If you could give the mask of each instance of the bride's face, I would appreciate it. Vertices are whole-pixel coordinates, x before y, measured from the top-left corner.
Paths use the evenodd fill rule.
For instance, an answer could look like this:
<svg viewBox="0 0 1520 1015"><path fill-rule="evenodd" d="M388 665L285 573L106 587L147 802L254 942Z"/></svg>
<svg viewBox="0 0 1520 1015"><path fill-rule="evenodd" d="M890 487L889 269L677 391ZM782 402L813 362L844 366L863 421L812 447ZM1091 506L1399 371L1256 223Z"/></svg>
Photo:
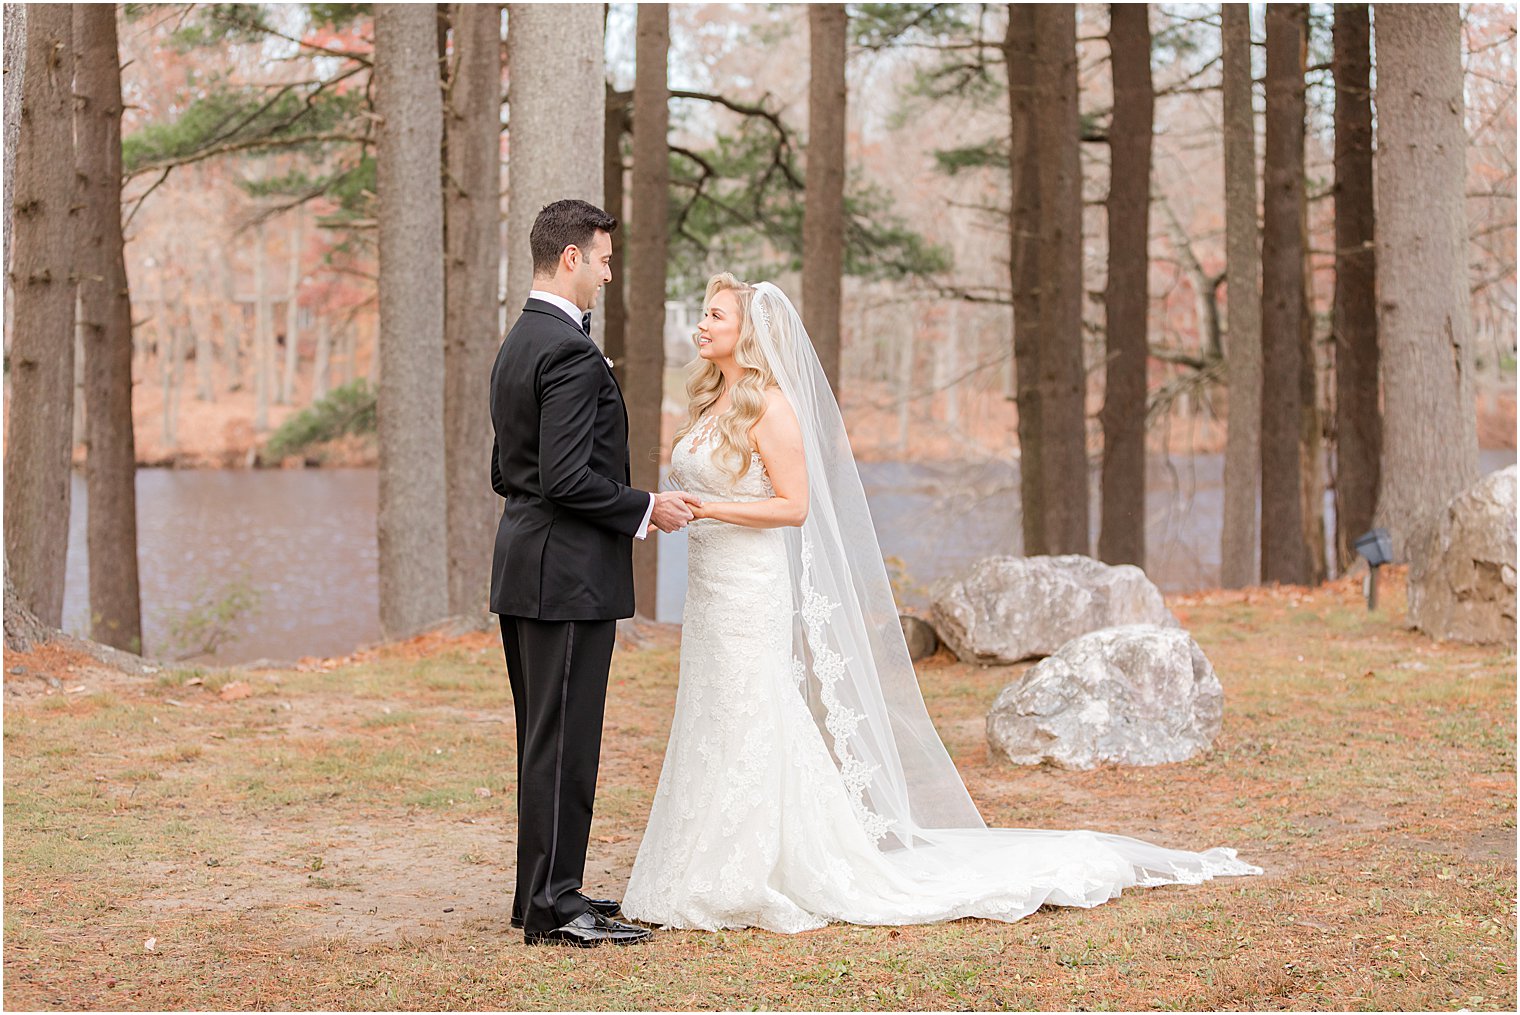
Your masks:
<svg viewBox="0 0 1520 1015"><path fill-rule="evenodd" d="M698 325L698 356L712 362L722 362L732 359L739 340L740 330L740 310L737 297L731 290L723 290L714 295Z"/></svg>

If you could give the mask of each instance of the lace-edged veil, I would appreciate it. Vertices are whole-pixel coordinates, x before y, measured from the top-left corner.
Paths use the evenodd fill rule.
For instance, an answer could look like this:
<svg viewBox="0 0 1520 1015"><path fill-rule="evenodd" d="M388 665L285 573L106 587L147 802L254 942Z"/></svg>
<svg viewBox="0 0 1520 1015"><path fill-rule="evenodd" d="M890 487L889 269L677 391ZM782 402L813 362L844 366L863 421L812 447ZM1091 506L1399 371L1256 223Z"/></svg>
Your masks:
<svg viewBox="0 0 1520 1015"><path fill-rule="evenodd" d="M750 307L758 337L780 389L792 406L801 424L811 505L803 526L785 529L796 611L793 644L793 671L833 754L861 822L883 848L918 845L925 830L986 827L928 716L907 648L881 551L839 407L798 313L786 295L772 283L756 284Z"/></svg>

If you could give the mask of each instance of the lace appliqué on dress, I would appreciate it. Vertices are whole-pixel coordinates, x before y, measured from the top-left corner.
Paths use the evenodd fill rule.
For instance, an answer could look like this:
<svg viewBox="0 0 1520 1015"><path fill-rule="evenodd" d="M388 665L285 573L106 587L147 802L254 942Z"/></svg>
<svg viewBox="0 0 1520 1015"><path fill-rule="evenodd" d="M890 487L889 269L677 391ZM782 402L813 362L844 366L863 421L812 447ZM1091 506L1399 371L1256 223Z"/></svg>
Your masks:
<svg viewBox="0 0 1520 1015"><path fill-rule="evenodd" d="M865 717L844 705L837 694L837 685L843 677L848 660L830 646L825 639L825 629L834 612L841 606L818 592L813 581L813 554L811 544L804 538L801 551L801 612L813 665L820 687L819 696L826 710L825 726L834 741L834 752L855 814L873 841L880 841L896 822L871 810L865 802L865 791L876 768L864 762L851 751L850 742ZM806 667L802 659L793 657L793 673L805 680Z"/></svg>

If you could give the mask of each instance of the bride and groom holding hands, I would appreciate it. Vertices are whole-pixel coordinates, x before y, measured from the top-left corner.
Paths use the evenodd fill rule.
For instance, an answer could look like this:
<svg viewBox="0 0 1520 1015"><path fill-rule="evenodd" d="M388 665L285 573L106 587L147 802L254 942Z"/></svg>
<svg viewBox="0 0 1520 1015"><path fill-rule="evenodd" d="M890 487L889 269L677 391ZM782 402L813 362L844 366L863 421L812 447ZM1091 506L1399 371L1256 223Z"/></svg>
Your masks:
<svg viewBox="0 0 1520 1015"><path fill-rule="evenodd" d="M531 230L534 288L498 352L490 380L493 488L505 501L494 550L490 606L500 622L516 720L518 849L512 920L530 944L634 944L652 933L618 916L657 926L712 930L752 926L790 934L836 922L898 925L974 917L1016 921L1044 904L1094 907L1125 889L1261 872L1225 848L1188 853L1105 832L986 828L929 719L901 632L895 604L839 408L797 312L780 288L719 273L707 286L688 392L690 410L671 451L671 492L645 492L630 487L627 415L611 366L589 337L589 314L611 273L613 217L583 200L560 200L542 209ZM685 528L690 538L676 709L651 812L623 900L587 898L582 892L616 619L633 616L632 540Z"/></svg>

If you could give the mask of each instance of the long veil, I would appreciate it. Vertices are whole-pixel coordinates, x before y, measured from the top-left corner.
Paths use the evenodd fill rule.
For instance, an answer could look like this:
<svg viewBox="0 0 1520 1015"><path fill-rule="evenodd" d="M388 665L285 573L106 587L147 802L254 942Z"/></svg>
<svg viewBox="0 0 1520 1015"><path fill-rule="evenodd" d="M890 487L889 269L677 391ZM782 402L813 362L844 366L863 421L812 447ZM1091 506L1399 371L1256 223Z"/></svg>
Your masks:
<svg viewBox="0 0 1520 1015"><path fill-rule="evenodd" d="M916 829L985 827L928 715L910 658L862 484L838 405L795 306L775 284L760 282L752 298L751 313L771 370L801 423L811 504L804 525L786 530L797 611L793 642L794 672L820 723L865 826L881 840L889 836L908 846Z"/></svg>
<svg viewBox="0 0 1520 1015"><path fill-rule="evenodd" d="M756 285L750 306L759 339L777 383L797 414L801 426L810 492L810 511L801 527L785 529L794 596L793 673L812 710L842 776L858 818L883 851L916 850L926 846L983 854L987 846L1011 844L1010 836L1041 837L1068 834L1031 829L997 829L989 836L984 822L929 718L912 664L861 481L839 407L796 308L777 286L765 281ZM1260 869L1236 860L1231 849L1193 853L1169 849L1122 836L1082 832L1102 839L1135 866L1139 884L1199 880L1213 875L1259 873Z"/></svg>

